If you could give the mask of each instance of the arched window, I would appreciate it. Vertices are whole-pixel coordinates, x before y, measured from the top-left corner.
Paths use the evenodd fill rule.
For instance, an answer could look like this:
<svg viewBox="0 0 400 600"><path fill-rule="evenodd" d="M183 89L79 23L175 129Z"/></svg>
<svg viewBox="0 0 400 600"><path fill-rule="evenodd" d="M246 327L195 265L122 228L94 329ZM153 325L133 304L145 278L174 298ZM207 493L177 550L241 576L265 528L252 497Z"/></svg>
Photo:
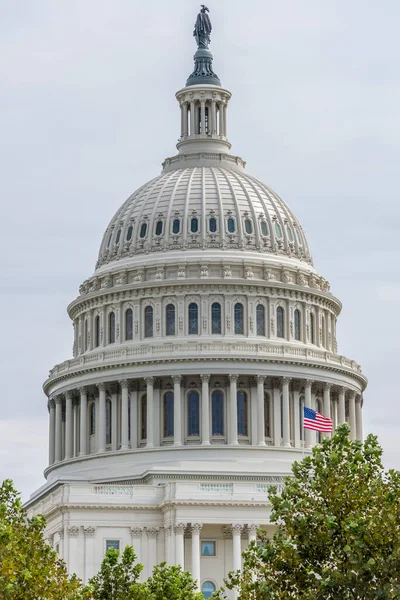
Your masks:
<svg viewBox="0 0 400 600"><path fill-rule="evenodd" d="M188 436L200 436L199 411L199 393L196 391L191 391L188 395Z"/></svg>
<svg viewBox="0 0 400 600"><path fill-rule="evenodd" d="M145 336L146 338L153 337L153 309L150 305L145 308Z"/></svg>
<svg viewBox="0 0 400 600"><path fill-rule="evenodd" d="M227 219L227 229L229 233L234 233L235 231L235 219L231 217Z"/></svg>
<svg viewBox="0 0 400 600"><path fill-rule="evenodd" d="M271 436L271 403L270 396L267 392L264 395L264 434L265 438L270 438Z"/></svg>
<svg viewBox="0 0 400 600"><path fill-rule="evenodd" d="M160 236L162 235L163 227L163 221L159 220L156 224L155 233L155 235Z"/></svg>
<svg viewBox="0 0 400 600"><path fill-rule="evenodd" d="M217 230L217 220L215 217L211 217L209 220L209 229L210 233L215 233Z"/></svg>
<svg viewBox="0 0 400 600"><path fill-rule="evenodd" d="M126 236L126 241L131 241L133 233L133 227L132 225L128 228Z"/></svg>
<svg viewBox="0 0 400 600"><path fill-rule="evenodd" d="M310 315L310 335L311 343L315 344L315 318L314 313L311 312Z"/></svg>
<svg viewBox="0 0 400 600"><path fill-rule="evenodd" d="M218 303L213 303L212 306L212 334L221 334L221 325L222 327L221 318L221 305Z"/></svg>
<svg viewBox="0 0 400 600"><path fill-rule="evenodd" d="M84 341L83 339L84 345L84 351L87 351L88 349L88 321L89 320L85 319L84 330Z"/></svg>
<svg viewBox="0 0 400 600"><path fill-rule="evenodd" d="M95 347L101 346L100 345L100 317L98 314L95 318Z"/></svg>
<svg viewBox="0 0 400 600"><path fill-rule="evenodd" d="M243 304L239 303L236 303L234 307L234 328L235 334L244 334L244 309Z"/></svg>
<svg viewBox="0 0 400 600"><path fill-rule="evenodd" d="M224 436L224 425L223 402L223 393L219 390L215 390L212 394L212 435L217 435Z"/></svg>
<svg viewBox="0 0 400 600"><path fill-rule="evenodd" d="M112 311L109 315L108 319L109 323L109 343L115 343L115 313Z"/></svg>
<svg viewBox="0 0 400 600"><path fill-rule="evenodd" d="M194 216L191 220L190 225L190 229L192 233L197 233L198 231L198 219L195 217Z"/></svg>
<svg viewBox="0 0 400 600"><path fill-rule="evenodd" d="M268 225L266 221L262 220L261 223L261 231L262 235L266 237L267 236L269 235Z"/></svg>
<svg viewBox="0 0 400 600"><path fill-rule="evenodd" d="M147 231L147 223L142 223L141 227L140 228L140 238L142 239L146 237Z"/></svg>
<svg viewBox="0 0 400 600"><path fill-rule="evenodd" d="M90 406L89 419L89 434L91 435L95 435L96 429L96 411L95 404L93 401Z"/></svg>
<svg viewBox="0 0 400 600"><path fill-rule="evenodd" d="M300 312L297 308L294 312L294 335L296 340L300 341L301 339L301 314Z"/></svg>
<svg viewBox="0 0 400 600"><path fill-rule="evenodd" d="M120 229L117 233L115 244L119 244L121 235L121 231Z"/></svg>
<svg viewBox="0 0 400 600"><path fill-rule="evenodd" d="M141 439L142 441L147 439L147 396L146 394L142 396L140 406L140 433Z"/></svg>
<svg viewBox="0 0 400 600"><path fill-rule="evenodd" d="M164 420L164 434L163 432L164 437L172 437L174 434L174 396L173 392L167 392L164 396L164 404L163 408Z"/></svg>
<svg viewBox="0 0 400 600"><path fill-rule="evenodd" d="M215 584L211 581L207 581L202 584L202 586L201 591L203 595L205 600L208 600L216 590Z"/></svg>
<svg viewBox="0 0 400 600"><path fill-rule="evenodd" d="M295 242L294 241L294 238L292 228L288 225L286 226L288 238L291 243Z"/></svg>
<svg viewBox="0 0 400 600"><path fill-rule="evenodd" d="M110 233L107 243L107 247L108 249L111 243L112 235L112 233Z"/></svg>
<svg viewBox="0 0 400 600"><path fill-rule="evenodd" d="M195 303L190 303L188 309L188 333L191 335L196 335L199 333L198 322L198 305Z"/></svg>
<svg viewBox="0 0 400 600"><path fill-rule="evenodd" d="M106 443L107 445L111 444L112 438L112 405L110 400L106 400Z"/></svg>
<svg viewBox="0 0 400 600"><path fill-rule="evenodd" d="M252 223L250 219L245 219L245 230L248 235L252 234L253 230L253 228Z"/></svg>
<svg viewBox="0 0 400 600"><path fill-rule="evenodd" d="M257 335L260 336L265 336L265 308L262 304L258 304L256 310L256 321Z"/></svg>
<svg viewBox="0 0 400 600"><path fill-rule="evenodd" d="M133 338L133 313L132 309L128 309L125 313L125 339L128 340L132 340Z"/></svg>
<svg viewBox="0 0 400 600"><path fill-rule="evenodd" d="M176 335L176 327L175 306L172 304L168 304L166 307L166 334L167 336Z"/></svg>
<svg viewBox="0 0 400 600"><path fill-rule="evenodd" d="M278 307L276 312L277 324L277 337L280 338L284 338L284 311L282 307Z"/></svg>
<svg viewBox="0 0 400 600"><path fill-rule="evenodd" d="M326 342L326 326L325 315L322 315L321 323L322 333L322 345L325 349L327 345Z"/></svg>
<svg viewBox="0 0 400 600"><path fill-rule="evenodd" d="M248 427L247 394L242 391L237 391L237 410L238 432L238 436L248 436Z"/></svg>
<svg viewBox="0 0 400 600"><path fill-rule="evenodd" d="M180 231L180 219L174 219L173 222L172 230L173 234L178 234Z"/></svg>
<svg viewBox="0 0 400 600"><path fill-rule="evenodd" d="M282 233L282 229L279 223L277 222L275 222L275 229L276 235L278 238L282 238L283 237Z"/></svg>

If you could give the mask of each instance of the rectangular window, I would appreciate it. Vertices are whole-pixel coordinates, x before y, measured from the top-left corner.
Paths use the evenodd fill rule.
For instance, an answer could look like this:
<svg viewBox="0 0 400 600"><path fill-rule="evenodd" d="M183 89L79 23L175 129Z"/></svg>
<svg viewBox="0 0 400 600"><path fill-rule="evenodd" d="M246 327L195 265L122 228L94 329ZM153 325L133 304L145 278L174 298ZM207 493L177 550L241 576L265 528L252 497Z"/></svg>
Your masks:
<svg viewBox="0 0 400 600"><path fill-rule="evenodd" d="M118 540L106 540L106 552L111 548L113 548L119 551L120 549L120 541Z"/></svg>
<svg viewBox="0 0 400 600"><path fill-rule="evenodd" d="M206 557L209 556L216 556L216 542L214 541L202 541L201 544L201 555Z"/></svg>

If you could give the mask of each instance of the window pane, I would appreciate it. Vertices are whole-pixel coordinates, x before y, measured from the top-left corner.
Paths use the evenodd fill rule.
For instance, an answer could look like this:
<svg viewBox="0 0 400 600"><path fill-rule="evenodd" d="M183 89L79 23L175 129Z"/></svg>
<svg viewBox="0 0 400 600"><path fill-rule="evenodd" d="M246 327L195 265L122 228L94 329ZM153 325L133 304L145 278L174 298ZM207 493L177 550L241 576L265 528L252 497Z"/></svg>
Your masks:
<svg viewBox="0 0 400 600"><path fill-rule="evenodd" d="M146 338L151 337L153 337L153 308L149 306L145 308L145 336Z"/></svg>
<svg viewBox="0 0 400 600"><path fill-rule="evenodd" d="M100 317L98 316L96 316L95 321L95 345L97 348L100 344Z"/></svg>
<svg viewBox="0 0 400 600"><path fill-rule="evenodd" d="M160 236L162 233L163 227L163 223L162 221L158 221L156 225L155 235Z"/></svg>
<svg viewBox="0 0 400 600"><path fill-rule="evenodd" d="M234 233L235 231L235 220L232 218L228 218L227 223L227 228L229 233Z"/></svg>
<svg viewBox="0 0 400 600"><path fill-rule="evenodd" d="M267 438L271 437L270 412L270 398L269 394L265 394L264 397L264 436Z"/></svg>
<svg viewBox="0 0 400 600"><path fill-rule="evenodd" d="M275 230L277 237L282 238L282 231L281 227L279 223L275 222Z"/></svg>
<svg viewBox="0 0 400 600"><path fill-rule="evenodd" d="M112 311L109 315L109 343L115 343L115 313L113 312Z"/></svg>
<svg viewBox="0 0 400 600"><path fill-rule="evenodd" d="M301 337L301 320L300 311L296 309L294 313L294 325L295 339L300 341Z"/></svg>
<svg viewBox="0 0 400 600"><path fill-rule="evenodd" d="M174 396L172 392L167 392L164 397L164 437L172 437L174 434Z"/></svg>
<svg viewBox="0 0 400 600"><path fill-rule="evenodd" d="M219 390L217 390L212 393L212 435L224 435L224 429L223 406L223 393Z"/></svg>
<svg viewBox="0 0 400 600"><path fill-rule="evenodd" d="M202 586L202 593L205 599L206 600L208 600L216 590L214 583L213 583L209 581L208 582L204 582Z"/></svg>
<svg viewBox="0 0 400 600"><path fill-rule="evenodd" d="M141 225L140 232L140 238L144 238L146 237L147 229L147 225L148 224L144 223Z"/></svg>
<svg viewBox="0 0 400 600"><path fill-rule="evenodd" d="M311 342L314 343L315 343L315 321L314 314L312 313L310 313L310 334Z"/></svg>
<svg viewBox="0 0 400 600"><path fill-rule="evenodd" d="M204 556L215 556L216 554L215 549L216 551L216 546L215 541L202 541L201 544L201 555Z"/></svg>
<svg viewBox="0 0 400 600"><path fill-rule="evenodd" d="M304 412L305 400L304 396L300 396L299 401L300 424L300 438L303 442L305 438L305 437L303 425Z"/></svg>
<svg viewBox="0 0 400 600"><path fill-rule="evenodd" d="M239 391L237 394L237 403L238 431L238 435L246 436L248 435L247 416L247 395L243 392Z"/></svg>
<svg viewBox="0 0 400 600"><path fill-rule="evenodd" d="M147 437L147 395L144 395L141 400L141 432L141 440L145 440Z"/></svg>
<svg viewBox="0 0 400 600"><path fill-rule="evenodd" d="M199 421L199 395L197 391L191 391L188 395L188 436L197 436L200 434Z"/></svg>
<svg viewBox="0 0 400 600"><path fill-rule="evenodd" d="M119 230L117 234L115 243L118 244L119 244L121 235L121 230Z"/></svg>
<svg viewBox="0 0 400 600"><path fill-rule="evenodd" d="M256 309L256 319L257 335L261 336L265 336L265 308L263 305L259 304Z"/></svg>
<svg viewBox="0 0 400 600"><path fill-rule="evenodd" d="M166 334L167 336L176 334L175 323L175 307L173 304L169 304L166 308Z"/></svg>
<svg viewBox="0 0 400 600"><path fill-rule="evenodd" d="M174 234L178 234L180 230L180 220L178 219L174 219L173 224L173 232Z"/></svg>
<svg viewBox="0 0 400 600"><path fill-rule="evenodd" d="M209 221L209 228L211 233L215 233L217 230L217 222L216 218L212 217L211 217Z"/></svg>
<svg viewBox="0 0 400 600"><path fill-rule="evenodd" d="M221 332L221 305L218 303L213 303L212 306L212 333L215 334L220 334Z"/></svg>
<svg viewBox="0 0 400 600"><path fill-rule="evenodd" d="M120 547L120 543L119 540L106 540L106 551L107 551L111 548L113 548L119 551Z"/></svg>
<svg viewBox="0 0 400 600"><path fill-rule="evenodd" d="M269 235L268 226L266 222L267 221L261 221L261 231L263 236L267 236Z"/></svg>
<svg viewBox="0 0 400 600"><path fill-rule="evenodd" d="M130 309L128 309L125 314L125 334L126 340L132 340L133 338L133 311Z"/></svg>
<svg viewBox="0 0 400 600"><path fill-rule="evenodd" d="M294 242L294 239L293 232L290 226L288 224L287 227L287 231L288 237L290 242Z"/></svg>
<svg viewBox="0 0 400 600"><path fill-rule="evenodd" d="M284 313L283 308L279 307L277 309L277 337L282 338L284 337Z"/></svg>
<svg viewBox="0 0 400 600"><path fill-rule="evenodd" d="M188 326L189 334L198 334L198 305L195 303L191 303L188 308Z"/></svg>
<svg viewBox="0 0 400 600"><path fill-rule="evenodd" d="M90 423L89 427L90 435L95 435L95 425L96 421L95 416L95 404L94 401L91 405L90 410Z"/></svg>
<svg viewBox="0 0 400 600"><path fill-rule="evenodd" d="M112 236L112 232L109 236L107 244L107 248L109 248L111 242Z"/></svg>
<svg viewBox="0 0 400 600"><path fill-rule="evenodd" d="M234 309L234 324L235 334L244 334L244 309L242 304L240 303L236 303Z"/></svg>
<svg viewBox="0 0 400 600"><path fill-rule="evenodd" d="M111 444L111 440L112 420L111 401L108 400L106 403L106 444Z"/></svg>
<svg viewBox="0 0 400 600"><path fill-rule="evenodd" d="M134 227L130 226L127 231L126 240L129 241L132 239L133 229L133 228Z"/></svg>
<svg viewBox="0 0 400 600"><path fill-rule="evenodd" d="M192 218L191 221L191 232L193 233L197 233L198 231L198 219L196 218Z"/></svg>
<svg viewBox="0 0 400 600"><path fill-rule="evenodd" d="M252 234L252 232L253 230L251 221L248 219L246 219L245 222L245 230L247 234Z"/></svg>

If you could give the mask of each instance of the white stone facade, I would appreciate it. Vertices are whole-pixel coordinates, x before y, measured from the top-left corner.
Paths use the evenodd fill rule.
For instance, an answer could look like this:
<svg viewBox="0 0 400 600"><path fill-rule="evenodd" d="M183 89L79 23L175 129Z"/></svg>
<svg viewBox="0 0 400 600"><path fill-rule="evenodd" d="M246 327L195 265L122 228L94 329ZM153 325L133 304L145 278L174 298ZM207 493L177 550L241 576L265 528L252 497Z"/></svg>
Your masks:
<svg viewBox="0 0 400 600"><path fill-rule="evenodd" d="M362 395L367 383L359 364L337 353L336 324L342 305L331 293L328 282L315 271L303 228L288 207L271 189L245 173L245 161L228 153L227 108L231 93L217 86L194 85L176 93L181 107L181 135L178 155L165 160L163 173L131 195L112 219L102 241L95 272L81 287L79 297L67 308L74 325L73 357L53 368L44 386L49 408L49 464L45 472L47 482L27 503L29 514L43 512L48 520L46 534L72 571L87 581L100 567L107 544L134 546L147 578L155 564L164 560L187 567L205 591L220 584L232 568L240 568L240 553L255 536L257 525L271 531L267 493L270 484L280 484L292 463L319 441L315 433L302 430L302 406L313 408L332 418L334 426L348 420L353 438L362 439Z"/></svg>

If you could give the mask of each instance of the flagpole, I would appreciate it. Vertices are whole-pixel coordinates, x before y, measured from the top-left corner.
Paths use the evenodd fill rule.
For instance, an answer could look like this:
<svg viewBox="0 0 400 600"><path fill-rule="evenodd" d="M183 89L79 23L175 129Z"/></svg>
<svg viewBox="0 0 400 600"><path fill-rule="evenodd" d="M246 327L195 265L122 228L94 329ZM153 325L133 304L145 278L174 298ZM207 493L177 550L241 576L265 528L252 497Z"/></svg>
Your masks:
<svg viewBox="0 0 400 600"><path fill-rule="evenodd" d="M305 403L304 396L302 400L301 413L302 425L301 432L302 438L301 442L302 448L302 459L304 459L304 451L305 439L304 420L304 405Z"/></svg>

